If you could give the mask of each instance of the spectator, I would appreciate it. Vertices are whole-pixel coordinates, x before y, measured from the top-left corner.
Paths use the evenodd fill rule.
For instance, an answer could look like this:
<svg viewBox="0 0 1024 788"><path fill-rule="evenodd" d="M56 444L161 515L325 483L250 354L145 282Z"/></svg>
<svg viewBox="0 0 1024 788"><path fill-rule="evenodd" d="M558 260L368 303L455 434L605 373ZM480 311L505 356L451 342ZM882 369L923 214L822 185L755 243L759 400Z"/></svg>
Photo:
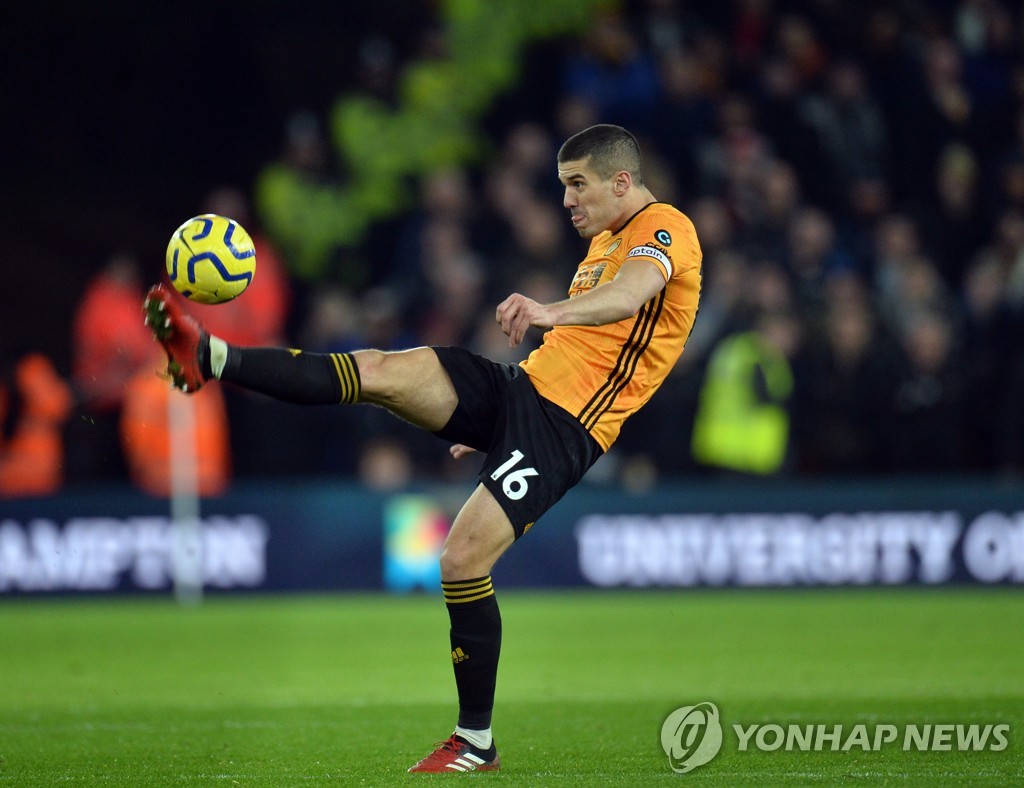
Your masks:
<svg viewBox="0 0 1024 788"><path fill-rule="evenodd" d="M706 26L701 18L690 8L673 0L643 0L635 18L635 27L639 31L644 49L659 58L663 55L691 50L695 48L700 37L706 33Z"/></svg>
<svg viewBox="0 0 1024 788"><path fill-rule="evenodd" d="M756 195L740 229L737 245L751 259L776 261L782 263L786 262L789 228L801 201L801 189L795 172L792 167L778 160L768 160L757 173L755 183Z"/></svg>
<svg viewBox="0 0 1024 788"><path fill-rule="evenodd" d="M761 128L771 140L777 156L794 167L797 173L816 175L806 179L804 184L809 200L824 205L834 192L834 185L826 178L817 177L825 168L819 139L803 115L804 92L795 68L791 63L780 57L774 56L763 63L758 72L757 88L755 93Z"/></svg>
<svg viewBox="0 0 1024 788"><path fill-rule="evenodd" d="M699 224L702 229L702 249L706 258L710 258L719 252L733 251L736 247L735 240L735 221L723 199L710 196L702 196L694 201L690 206L689 213L693 218L695 225Z"/></svg>
<svg viewBox="0 0 1024 788"><path fill-rule="evenodd" d="M880 220L876 228L873 258L871 266L874 292L882 317L889 324L898 320L902 312L903 283L906 272L922 254L918 228L910 217L900 213L892 213Z"/></svg>
<svg viewBox="0 0 1024 788"><path fill-rule="evenodd" d="M482 261L478 253L470 246L464 226L456 222L439 220L431 223L425 230L423 237L424 272L427 278L427 299L419 313L417 331L419 344L444 345L465 344L471 335L478 310L482 308L485 281Z"/></svg>
<svg viewBox="0 0 1024 788"><path fill-rule="evenodd" d="M697 181L697 164L693 155L699 142L713 133L715 118L715 110L712 96L708 94L701 80L701 65L693 53L678 49L665 52L658 62L663 96L652 108L655 118L649 136L656 150L661 151L678 179L688 189L695 188Z"/></svg>
<svg viewBox="0 0 1024 788"><path fill-rule="evenodd" d="M727 248L709 255L705 253L706 271L699 318L695 323L684 354L679 363L685 368L698 368L721 339L728 335L748 328L751 322L750 315L751 300L749 284L752 274L747 259L740 253Z"/></svg>
<svg viewBox="0 0 1024 788"><path fill-rule="evenodd" d="M144 290L137 259L131 251L119 251L111 256L88 284L75 311L72 338L72 379L83 418L73 420L69 435L69 475L77 480L121 480L126 478L126 467L119 436L118 428L126 387L139 371L144 369L151 373L159 367L160 350L140 320L140 305Z"/></svg>
<svg viewBox="0 0 1024 788"><path fill-rule="evenodd" d="M315 352L348 352L365 346L363 336L364 321L359 300L345 289L337 286L323 286L312 294L305 321L300 333L301 345Z"/></svg>
<svg viewBox="0 0 1024 788"><path fill-rule="evenodd" d="M755 125L754 110L750 101L741 95L733 94L722 99L718 106L716 132L700 143L697 152L697 191L703 195L711 195L724 199L734 217L742 222L748 221L755 212L759 198L759 177L771 158L772 145Z"/></svg>
<svg viewBox="0 0 1024 788"><path fill-rule="evenodd" d="M765 57L772 25L772 0L742 0L734 4L730 33L730 43L736 65L741 74L748 75L757 70Z"/></svg>
<svg viewBox="0 0 1024 788"><path fill-rule="evenodd" d="M359 455L358 470L358 479L361 484L371 490L382 492L395 492L409 486L415 476L412 458L403 442L391 437L377 437L366 442L363 446Z"/></svg>
<svg viewBox="0 0 1024 788"><path fill-rule="evenodd" d="M924 44L921 66L922 87L907 96L908 106L900 113L909 123L914 144L902 153L911 163L912 169L908 174L913 180L911 195L919 200L925 198L932 187L937 164L942 151L950 144L960 142L975 145L979 142L975 102L963 82L963 57L953 41L948 38L935 37Z"/></svg>
<svg viewBox="0 0 1024 788"><path fill-rule="evenodd" d="M998 163L996 188L1001 209L1013 209L1019 211L1024 211L1024 150L1013 150Z"/></svg>
<svg viewBox="0 0 1024 788"><path fill-rule="evenodd" d="M552 121L557 136L567 137L599 122L599 110L594 101L582 96L566 93L559 98L553 113Z"/></svg>
<svg viewBox="0 0 1024 788"><path fill-rule="evenodd" d="M795 13L783 15L779 20L775 28L773 45L775 49L795 70L802 85L807 86L813 85L823 74L828 64L828 54L818 32L808 19Z"/></svg>
<svg viewBox="0 0 1024 788"><path fill-rule="evenodd" d="M0 498L51 495L60 490L64 482L65 458L63 428L71 413L73 402L72 390L58 373L50 359L39 353L30 353L16 359L0 380L0 432Z"/></svg>
<svg viewBox="0 0 1024 788"><path fill-rule="evenodd" d="M126 387L124 405L121 414L120 431L130 479L139 488L154 496L167 497L175 492L176 462L194 474L196 493L203 496L218 495L226 490L231 474L231 464L227 414L221 388L217 386L208 387L188 400L180 399L161 379L147 371L138 371Z"/></svg>
<svg viewBox="0 0 1024 788"><path fill-rule="evenodd" d="M974 153L968 146L958 143L948 146L942 153L936 170L934 195L919 214L918 224L922 227L927 249L946 285L954 290L961 287L965 270L984 241L986 229L983 222L979 193L979 167Z"/></svg>
<svg viewBox="0 0 1024 788"><path fill-rule="evenodd" d="M639 136L649 131L649 122L645 124L645 117L649 108L659 99L659 83L656 64L652 56L641 48L637 39L621 15L613 11L606 10L598 13L593 24L584 36L580 52L566 63L563 84L566 93L584 99L593 105L602 121L612 123L630 125Z"/></svg>
<svg viewBox="0 0 1024 788"><path fill-rule="evenodd" d="M964 398L971 406L964 409L965 468L979 472L995 472L1012 464L1012 453L1006 451L1013 439L1013 430L1008 429L1008 420L1016 399L1022 396L1014 371L1023 355L1018 345L1022 324L1020 312L1011 308L1006 298L1006 272L997 260L991 257L980 257L969 267L964 278L963 299L964 327L963 337L964 385Z"/></svg>
<svg viewBox="0 0 1024 788"><path fill-rule="evenodd" d="M795 282L796 296L803 309L810 317L820 309L824 300L827 279L836 274L853 271L855 267L852 257L836 244L835 229L832 220L825 212L815 208L802 208L794 213L788 228L788 252L786 256L791 274Z"/></svg>
<svg viewBox="0 0 1024 788"><path fill-rule="evenodd" d="M810 93L799 102L800 119L816 134L816 148L822 152L822 167L816 174L817 182L830 185L828 207L834 210L840 209L849 190L856 181L866 175L887 171L888 133L880 107L868 91L863 70L855 60L843 59L832 64L828 71L824 90Z"/></svg>
<svg viewBox="0 0 1024 788"><path fill-rule="evenodd" d="M704 467L734 473L764 475L777 474L783 470L791 449L789 408L794 385L793 370L790 361L797 351L800 338L799 322L793 312L764 312L758 319L754 331L732 335L719 344L709 359L693 428L692 449L695 460Z"/></svg>
<svg viewBox="0 0 1024 788"><path fill-rule="evenodd" d="M510 218L509 232L504 243L495 243L492 253L488 254L488 299L496 302L502 300L501 294L514 291L515 280L552 271L571 272L576 262L578 239L571 241L566 237L564 216L548 202L532 199L519 206L517 210Z"/></svg>
<svg viewBox="0 0 1024 788"><path fill-rule="evenodd" d="M1006 297L1009 303L1016 309L1024 308L1024 213L1013 209L1007 209L1000 215L989 244L979 254L979 258L994 260L1001 269L1005 277Z"/></svg>
<svg viewBox="0 0 1024 788"><path fill-rule="evenodd" d="M281 252L298 291L298 300L302 302L305 289L327 274L333 261L345 250L340 249L338 225L345 218L334 216L335 222L323 221L331 214L330 207L339 179L334 169L329 143L319 118L311 112L295 112L287 121L280 159L264 168L256 185L255 198L260 214L268 223L267 228ZM342 271L352 281L361 281L367 272L353 262Z"/></svg>
<svg viewBox="0 0 1024 788"><path fill-rule="evenodd" d="M1002 0L970 0L960 3L953 19L953 34L963 56L964 68L964 82L976 106L981 135L989 148L998 149L1004 145L1008 130L1012 128L1014 111L1011 86L1014 67L1019 60L1018 35L1010 10Z"/></svg>
<svg viewBox="0 0 1024 788"><path fill-rule="evenodd" d="M920 163L921 128L917 116L922 110L920 97L924 90L919 57L919 39L910 20L910 15L894 4L878 4L868 12L864 46L864 62L871 93L876 97L886 120L890 136L892 165L890 191L896 200L900 201L920 198L923 180L929 170Z"/></svg>
<svg viewBox="0 0 1024 788"><path fill-rule="evenodd" d="M386 263L387 273L382 282L400 297L404 308L416 309L427 285L429 263L424 257L426 250L425 237L434 223L445 222L459 224L467 228L466 232L473 237L474 207L474 195L468 174L462 167L443 167L424 174L420 180L417 208L399 223L393 258Z"/></svg>
<svg viewBox="0 0 1024 788"><path fill-rule="evenodd" d="M812 475L853 475L870 476L886 472L888 460L885 441L878 438L893 429L893 404L896 369L878 336L877 324L866 298L829 299L824 322L823 342L814 346L809 353L802 380L797 385L797 403L794 409L794 438L799 450L797 466L801 472Z"/></svg>
<svg viewBox="0 0 1024 788"><path fill-rule="evenodd" d="M551 164L556 154L556 146L551 134L542 126L533 122L521 122L510 129L504 139L500 161L501 166L509 168L530 187L530 192L544 198L560 200L561 193L557 179L553 178L551 172Z"/></svg>
<svg viewBox="0 0 1024 788"><path fill-rule="evenodd" d="M892 196L889 182L876 173L859 178L852 184L846 196L846 204L844 210L834 215L837 227L838 244L850 252L857 270L862 276L870 276L874 267L875 245L879 224L883 218L892 213Z"/></svg>
<svg viewBox="0 0 1024 788"><path fill-rule="evenodd" d="M962 410L964 406L962 374L954 350L952 328L944 317L933 312L914 312L912 317L903 323L899 336L903 359L895 392L896 419L892 435L893 471L909 474L949 473L960 467L962 455Z"/></svg>

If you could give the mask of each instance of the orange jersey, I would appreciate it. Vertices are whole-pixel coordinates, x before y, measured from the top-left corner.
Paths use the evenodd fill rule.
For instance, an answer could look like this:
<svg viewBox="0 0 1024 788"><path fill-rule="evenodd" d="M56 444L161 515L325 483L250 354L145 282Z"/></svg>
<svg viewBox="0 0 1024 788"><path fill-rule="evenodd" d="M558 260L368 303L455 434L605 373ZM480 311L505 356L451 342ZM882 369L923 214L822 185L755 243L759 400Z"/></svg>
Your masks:
<svg viewBox="0 0 1024 788"><path fill-rule="evenodd" d="M691 220L667 203L651 203L640 211L615 232L606 231L593 238L587 255L578 268L569 290L570 299L614 278L626 260L638 259L659 267L667 285L632 317L600 326L557 326L546 333L542 344L521 365L540 395L575 415L606 452L615 441L625 420L652 397L679 358L695 318L701 286L701 250Z"/></svg>

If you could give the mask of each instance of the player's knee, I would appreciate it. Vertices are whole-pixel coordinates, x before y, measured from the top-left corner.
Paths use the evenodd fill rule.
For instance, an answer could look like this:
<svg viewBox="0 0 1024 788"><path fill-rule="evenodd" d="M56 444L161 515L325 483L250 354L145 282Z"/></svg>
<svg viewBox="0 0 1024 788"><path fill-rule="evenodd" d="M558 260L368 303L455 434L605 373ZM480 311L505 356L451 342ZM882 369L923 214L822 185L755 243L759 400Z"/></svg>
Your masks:
<svg viewBox="0 0 1024 788"><path fill-rule="evenodd" d="M466 545L458 544L447 544L443 550L440 557L441 576L443 581L450 582L478 577L488 574L489 568L482 557Z"/></svg>
<svg viewBox="0 0 1024 788"><path fill-rule="evenodd" d="M353 354L359 369L362 393L371 401L386 405L401 403L426 382L429 370L424 367L424 358L434 359L434 356L426 356L423 349L401 351L360 350Z"/></svg>
<svg viewBox="0 0 1024 788"><path fill-rule="evenodd" d="M440 558L440 563L441 575L443 580L461 579L459 573L464 564L464 560L459 549L446 545L442 551Z"/></svg>
<svg viewBox="0 0 1024 788"><path fill-rule="evenodd" d="M372 402L385 403L392 401L397 397L401 381L396 375L396 366L392 358L394 354L378 350L360 350L353 354L359 371L361 390L365 398Z"/></svg>
<svg viewBox="0 0 1024 788"><path fill-rule="evenodd" d="M382 351L369 349L355 351L352 355L358 369L362 385L365 387L376 384L381 375L385 353Z"/></svg>

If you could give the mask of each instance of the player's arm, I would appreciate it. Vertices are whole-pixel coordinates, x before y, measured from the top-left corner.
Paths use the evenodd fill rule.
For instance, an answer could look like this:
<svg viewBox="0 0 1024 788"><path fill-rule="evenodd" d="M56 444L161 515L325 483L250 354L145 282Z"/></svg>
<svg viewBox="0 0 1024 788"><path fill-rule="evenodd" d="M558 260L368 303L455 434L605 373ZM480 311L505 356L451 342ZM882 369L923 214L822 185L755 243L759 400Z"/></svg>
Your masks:
<svg viewBox="0 0 1024 788"><path fill-rule="evenodd" d="M653 260L637 257L624 262L615 278L575 297L549 304L541 304L518 293L512 294L497 307L496 319L509 339L510 346L515 347L520 343L529 327L549 328L559 325L582 325L593 326L610 324L635 315L643 305L665 287L666 282L662 267Z"/></svg>

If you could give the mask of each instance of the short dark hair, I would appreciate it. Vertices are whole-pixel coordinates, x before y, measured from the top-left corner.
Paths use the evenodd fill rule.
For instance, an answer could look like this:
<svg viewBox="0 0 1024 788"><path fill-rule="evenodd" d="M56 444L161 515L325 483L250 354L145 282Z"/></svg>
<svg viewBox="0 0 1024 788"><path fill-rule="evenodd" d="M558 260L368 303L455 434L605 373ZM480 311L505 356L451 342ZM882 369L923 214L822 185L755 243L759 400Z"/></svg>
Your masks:
<svg viewBox="0 0 1024 788"><path fill-rule="evenodd" d="M601 178L607 180L617 172L625 170L630 173L635 183L642 185L642 159L639 145L634 135L623 127L611 124L597 124L577 133L564 142L557 155L558 163L590 159L590 165Z"/></svg>

